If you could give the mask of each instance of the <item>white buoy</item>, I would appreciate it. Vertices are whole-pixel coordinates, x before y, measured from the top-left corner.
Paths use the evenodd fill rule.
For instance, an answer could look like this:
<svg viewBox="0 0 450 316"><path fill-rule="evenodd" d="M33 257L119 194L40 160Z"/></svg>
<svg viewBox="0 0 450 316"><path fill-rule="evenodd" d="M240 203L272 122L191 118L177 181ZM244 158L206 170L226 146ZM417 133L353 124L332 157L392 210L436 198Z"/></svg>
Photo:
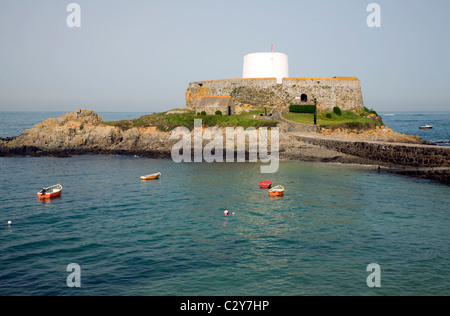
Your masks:
<svg viewBox="0 0 450 316"><path fill-rule="evenodd" d="M12 225L12 221L8 221L8 226L11 226Z"/></svg>

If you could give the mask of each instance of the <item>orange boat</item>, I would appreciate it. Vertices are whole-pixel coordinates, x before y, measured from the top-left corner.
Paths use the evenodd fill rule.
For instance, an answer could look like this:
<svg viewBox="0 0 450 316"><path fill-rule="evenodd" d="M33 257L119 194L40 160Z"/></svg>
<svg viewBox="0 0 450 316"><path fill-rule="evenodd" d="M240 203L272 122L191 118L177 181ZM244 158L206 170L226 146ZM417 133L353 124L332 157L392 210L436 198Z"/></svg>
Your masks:
<svg viewBox="0 0 450 316"><path fill-rule="evenodd" d="M142 176L139 178L142 180L153 180L158 179L161 174L160 172L152 174L148 175Z"/></svg>
<svg viewBox="0 0 450 316"><path fill-rule="evenodd" d="M55 185L54 185L47 188L43 188L40 192L37 193L38 198L41 199L49 199L57 197L61 195L62 191L62 186L59 184Z"/></svg>
<svg viewBox="0 0 450 316"><path fill-rule="evenodd" d="M284 194L285 188L280 185L277 186L269 190L269 195L275 197L284 196Z"/></svg>

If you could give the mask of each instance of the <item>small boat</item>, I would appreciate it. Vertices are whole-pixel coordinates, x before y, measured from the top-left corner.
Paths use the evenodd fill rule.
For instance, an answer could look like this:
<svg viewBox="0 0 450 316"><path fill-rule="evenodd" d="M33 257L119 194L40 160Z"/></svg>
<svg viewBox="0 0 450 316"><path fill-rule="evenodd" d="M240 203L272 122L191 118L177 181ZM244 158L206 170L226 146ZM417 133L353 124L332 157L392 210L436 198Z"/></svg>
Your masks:
<svg viewBox="0 0 450 316"><path fill-rule="evenodd" d="M153 180L158 179L161 174L160 172L156 173L143 176L140 177L141 180Z"/></svg>
<svg viewBox="0 0 450 316"><path fill-rule="evenodd" d="M54 185L47 188L43 188L42 190L37 193L39 199L49 199L57 197L61 195L62 191L63 188L62 188L61 184L56 184L58 185Z"/></svg>
<svg viewBox="0 0 450 316"><path fill-rule="evenodd" d="M266 181L263 181L259 183L261 189L262 188L270 188L272 184L272 182L268 180L264 180Z"/></svg>
<svg viewBox="0 0 450 316"><path fill-rule="evenodd" d="M281 185L277 185L277 186L269 190L269 195L272 196L283 196L284 194L285 189Z"/></svg>
<svg viewBox="0 0 450 316"><path fill-rule="evenodd" d="M425 124L427 125L420 126L419 129L433 129L433 125Z"/></svg>

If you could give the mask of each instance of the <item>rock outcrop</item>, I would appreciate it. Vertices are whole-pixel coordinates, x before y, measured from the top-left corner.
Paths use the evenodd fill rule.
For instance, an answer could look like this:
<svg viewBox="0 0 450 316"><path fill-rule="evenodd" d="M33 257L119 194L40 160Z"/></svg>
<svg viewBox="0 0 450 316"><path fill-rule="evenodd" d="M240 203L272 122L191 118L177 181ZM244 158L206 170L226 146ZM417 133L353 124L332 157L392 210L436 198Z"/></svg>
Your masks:
<svg viewBox="0 0 450 316"><path fill-rule="evenodd" d="M90 110L79 110L55 119L49 119L27 130L20 136L0 140L0 156L11 155L30 155L34 156L49 155L63 157L80 154L112 154L135 155L150 157L170 158L172 149L179 139L171 139L171 133L157 130L156 126L135 127L126 129L119 126L110 126L97 114ZM396 167L403 166L419 168L428 167L450 167L450 148L446 147L424 145L419 137L400 134L384 127L359 133L346 131L328 131L304 133L292 132L281 123L279 149L281 159L289 159L314 161L373 164ZM205 140L203 147L210 142Z"/></svg>
<svg viewBox="0 0 450 316"><path fill-rule="evenodd" d="M169 157L172 144L170 140L170 134L157 131L156 127L132 128L125 131L118 127L105 125L102 117L90 110L78 110L56 119L52 118L34 126L33 128L25 130L23 134L14 138L0 140L0 155L47 155L64 156L76 154L140 154L155 157Z"/></svg>

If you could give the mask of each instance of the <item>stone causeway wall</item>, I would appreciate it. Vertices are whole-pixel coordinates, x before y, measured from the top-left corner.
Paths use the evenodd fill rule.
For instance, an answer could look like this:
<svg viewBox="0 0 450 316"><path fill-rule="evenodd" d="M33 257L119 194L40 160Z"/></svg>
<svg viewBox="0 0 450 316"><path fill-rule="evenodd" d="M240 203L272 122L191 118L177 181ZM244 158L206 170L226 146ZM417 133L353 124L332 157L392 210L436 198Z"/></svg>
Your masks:
<svg viewBox="0 0 450 316"><path fill-rule="evenodd" d="M347 141L328 139L300 136L295 136L296 140L337 151L346 154L378 162L382 165L387 166L406 166L418 168L427 167L427 168L440 167L450 167L450 148L448 147L426 145L374 142L369 142Z"/></svg>

